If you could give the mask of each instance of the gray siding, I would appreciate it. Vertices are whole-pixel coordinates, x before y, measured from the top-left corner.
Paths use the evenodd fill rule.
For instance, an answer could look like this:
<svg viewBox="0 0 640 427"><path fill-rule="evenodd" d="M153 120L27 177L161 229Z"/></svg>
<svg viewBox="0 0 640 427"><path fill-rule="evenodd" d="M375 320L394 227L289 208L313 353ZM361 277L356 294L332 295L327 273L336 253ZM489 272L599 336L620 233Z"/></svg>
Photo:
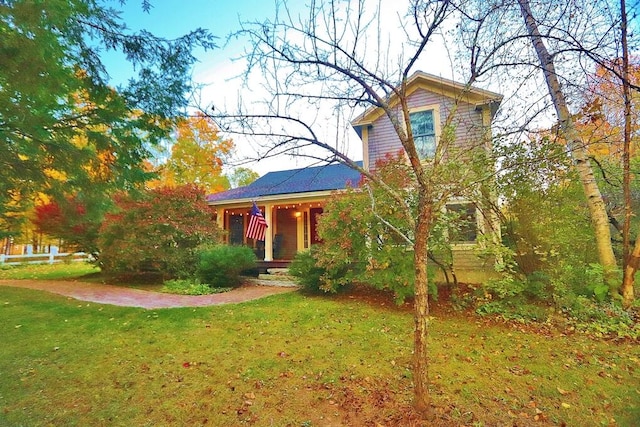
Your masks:
<svg viewBox="0 0 640 427"><path fill-rule="evenodd" d="M454 147L461 149L484 144L483 136L485 131L482 125L482 111L477 111L474 105L468 103L460 102L453 121L456 130ZM403 150L401 143L390 121L386 116L382 116L369 127L369 163L372 169L377 161L382 159L388 154L394 155ZM431 105L440 105L440 129L442 129L447 117L454 105L453 99L427 91L423 89L418 89L409 97L409 105L410 109Z"/></svg>

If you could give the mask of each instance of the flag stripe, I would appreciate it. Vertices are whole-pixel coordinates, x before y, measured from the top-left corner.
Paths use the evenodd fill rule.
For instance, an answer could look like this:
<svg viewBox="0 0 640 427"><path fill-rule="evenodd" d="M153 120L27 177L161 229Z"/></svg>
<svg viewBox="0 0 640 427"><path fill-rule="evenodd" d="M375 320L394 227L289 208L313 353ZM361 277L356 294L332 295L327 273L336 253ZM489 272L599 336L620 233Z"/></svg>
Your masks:
<svg viewBox="0 0 640 427"><path fill-rule="evenodd" d="M251 211L250 218L248 226L246 233L246 237L257 240L264 241L265 239L266 230L268 227L267 223L261 212L254 202Z"/></svg>

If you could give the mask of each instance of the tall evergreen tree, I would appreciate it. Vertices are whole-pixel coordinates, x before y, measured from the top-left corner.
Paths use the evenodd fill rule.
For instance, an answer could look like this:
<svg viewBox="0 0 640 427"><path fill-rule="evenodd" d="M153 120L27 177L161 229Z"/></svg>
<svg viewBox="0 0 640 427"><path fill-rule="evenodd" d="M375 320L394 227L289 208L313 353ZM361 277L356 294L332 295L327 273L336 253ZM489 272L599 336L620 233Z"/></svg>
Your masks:
<svg viewBox="0 0 640 427"><path fill-rule="evenodd" d="M175 40L165 40L145 31L134 33L128 31L118 12L101 0L50 0L43 2L24 0L1 0L0 5L0 233L8 234L15 225L12 220L30 204L37 193L48 194L56 198L63 194L108 193L115 188L127 189L146 179L147 175L140 167L149 149L171 131L171 122L186 105L185 95L190 91L190 70L196 58L191 53L195 47L214 48L214 38L209 32L199 29ZM121 51L138 72L127 84L116 88L110 86L108 72L100 56L103 51ZM142 7L150 7L145 0Z"/></svg>

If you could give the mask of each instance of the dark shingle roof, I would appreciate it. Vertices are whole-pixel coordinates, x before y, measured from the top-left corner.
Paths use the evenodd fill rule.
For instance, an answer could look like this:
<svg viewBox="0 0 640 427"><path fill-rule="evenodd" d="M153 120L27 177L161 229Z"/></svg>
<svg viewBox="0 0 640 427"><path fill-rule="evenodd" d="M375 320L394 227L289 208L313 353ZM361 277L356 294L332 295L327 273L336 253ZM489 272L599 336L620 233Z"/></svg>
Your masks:
<svg viewBox="0 0 640 427"><path fill-rule="evenodd" d="M332 164L320 166L273 172L268 173L247 186L208 195L206 201L211 202L229 201L241 199L257 199L264 196L268 196L343 189L350 185L356 187L360 179L360 173L342 164ZM355 162L361 167L363 162Z"/></svg>

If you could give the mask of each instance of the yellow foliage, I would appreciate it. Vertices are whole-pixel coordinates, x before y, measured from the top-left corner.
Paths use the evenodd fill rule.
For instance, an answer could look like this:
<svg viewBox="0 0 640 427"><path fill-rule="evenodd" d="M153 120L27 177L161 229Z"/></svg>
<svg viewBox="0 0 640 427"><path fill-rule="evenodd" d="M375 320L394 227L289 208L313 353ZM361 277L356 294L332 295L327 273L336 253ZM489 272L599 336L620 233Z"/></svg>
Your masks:
<svg viewBox="0 0 640 427"><path fill-rule="evenodd" d="M225 190L229 187L228 180L223 175L223 170L224 159L231 154L235 146L232 140L222 138L219 134L219 130L213 121L200 112L194 116L180 119L175 125L175 142L171 149L171 155L167 163L160 166L155 170L158 174L158 179L147 183L150 188L165 186L172 187L183 184L194 183L204 187L206 191L213 193Z"/></svg>
<svg viewBox="0 0 640 427"><path fill-rule="evenodd" d="M624 133L624 101L621 81L615 74L600 65L592 76L589 93L586 104L581 111L577 127L590 154L597 156L621 158L623 153ZM640 129L640 93L632 90L631 132L632 136L631 156L637 151L640 141L637 136ZM640 85L640 65L636 60L636 64L630 64L630 79L632 84ZM614 68L619 68L619 64L615 60L610 66Z"/></svg>

